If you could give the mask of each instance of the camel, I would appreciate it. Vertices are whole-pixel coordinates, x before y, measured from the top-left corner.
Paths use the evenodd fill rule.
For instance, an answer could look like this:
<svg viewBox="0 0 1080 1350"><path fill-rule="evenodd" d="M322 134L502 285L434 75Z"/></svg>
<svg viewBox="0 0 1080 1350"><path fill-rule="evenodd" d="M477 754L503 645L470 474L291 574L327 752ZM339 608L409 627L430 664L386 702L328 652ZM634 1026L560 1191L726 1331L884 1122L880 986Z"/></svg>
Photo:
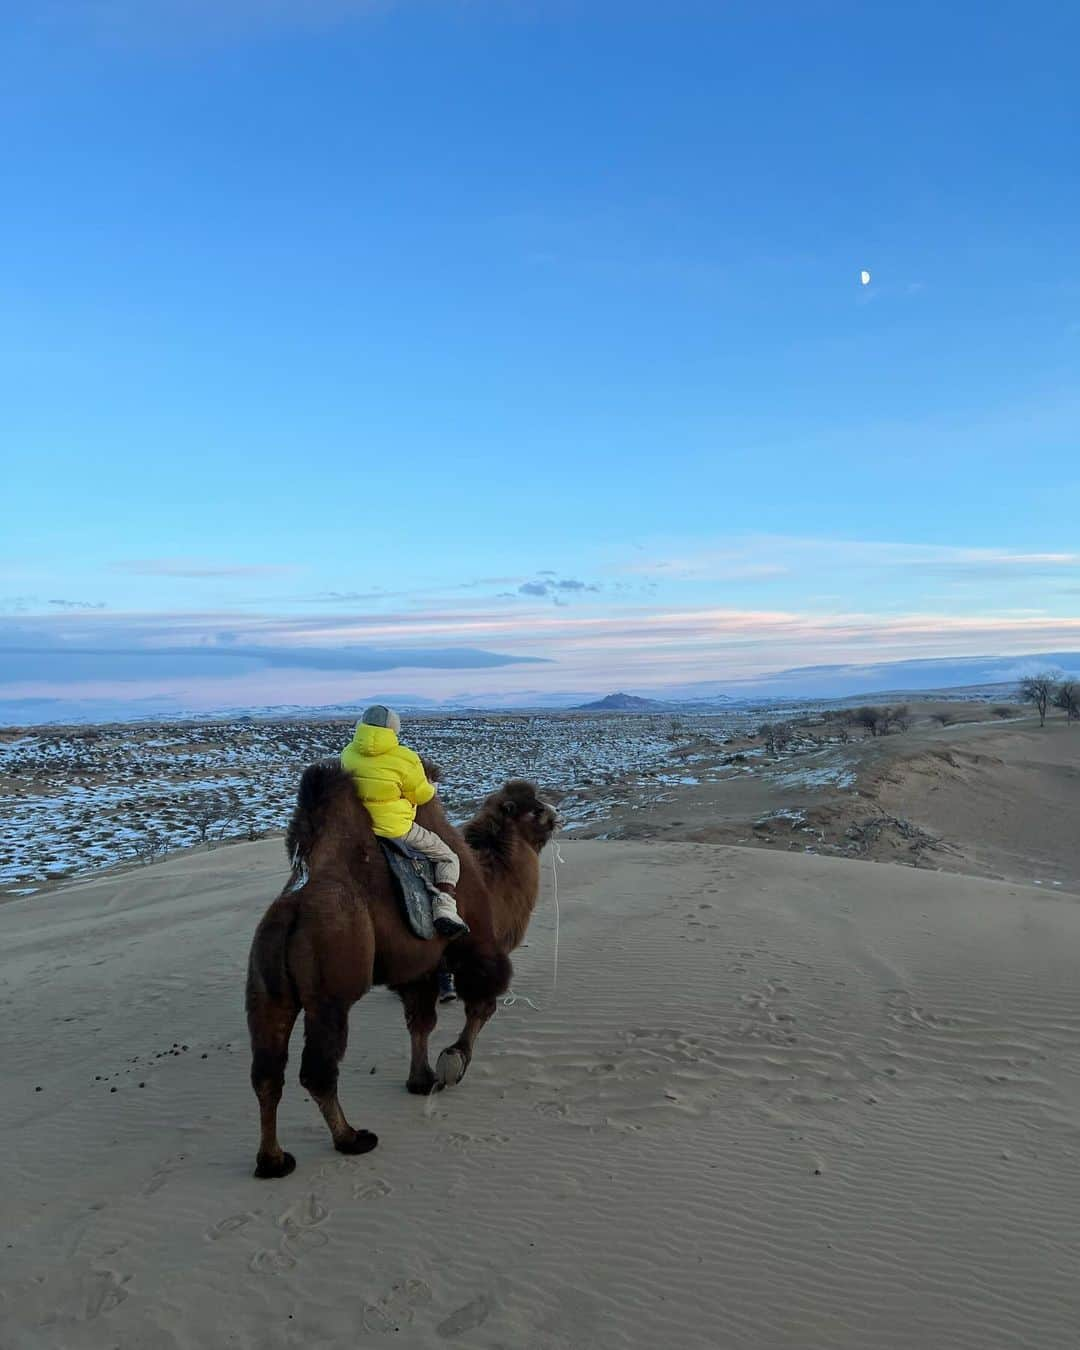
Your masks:
<svg viewBox="0 0 1080 1350"><path fill-rule="evenodd" d="M405 921L390 871L350 776L332 761L309 766L302 776L286 842L294 874L257 926L250 954L246 1000L252 1055L251 1081L260 1107L261 1133L255 1177L286 1177L297 1165L277 1138L277 1109L282 1094L290 1034L302 1008L305 1044L298 1079L319 1106L338 1152L357 1155L377 1146L376 1134L349 1125L337 1097L338 1069L346 1049L349 1009L375 985L389 986L402 1000L412 1048L407 1090L423 1095L459 1083L469 1067L477 1037L511 983L510 953L523 941L540 889L540 854L556 828L557 816L531 783L515 779L490 796L460 833L451 825L437 797L418 812L419 824L439 834L458 852L462 865L457 904L471 931L457 940L417 939ZM430 1068L428 1042L437 1022L437 970L444 959L454 978L467 1015L463 1031Z"/></svg>

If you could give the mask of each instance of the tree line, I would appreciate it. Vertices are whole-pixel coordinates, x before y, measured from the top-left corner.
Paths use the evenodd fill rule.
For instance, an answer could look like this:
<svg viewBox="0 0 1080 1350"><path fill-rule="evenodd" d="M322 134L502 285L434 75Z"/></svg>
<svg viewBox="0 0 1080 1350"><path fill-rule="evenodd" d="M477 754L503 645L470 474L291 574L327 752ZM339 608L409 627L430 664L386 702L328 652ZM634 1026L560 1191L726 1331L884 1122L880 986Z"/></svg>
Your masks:
<svg viewBox="0 0 1080 1350"><path fill-rule="evenodd" d="M1053 672L1044 672L1023 677L1019 683L1019 695L1021 702L1033 705L1039 716L1040 726L1044 726L1048 710L1052 707L1059 709L1066 714L1067 721L1080 720L1080 682L1071 677L1060 677Z"/></svg>

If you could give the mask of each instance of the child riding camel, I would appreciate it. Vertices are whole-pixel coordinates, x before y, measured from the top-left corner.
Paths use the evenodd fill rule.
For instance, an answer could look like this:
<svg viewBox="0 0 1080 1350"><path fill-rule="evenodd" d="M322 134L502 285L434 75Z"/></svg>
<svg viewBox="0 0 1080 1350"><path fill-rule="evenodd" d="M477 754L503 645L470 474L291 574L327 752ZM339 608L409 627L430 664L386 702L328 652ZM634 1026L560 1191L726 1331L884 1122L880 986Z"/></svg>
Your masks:
<svg viewBox="0 0 1080 1350"><path fill-rule="evenodd" d="M417 753L399 743L400 716L385 705L369 706L356 726L354 738L341 754L341 766L352 776L360 798L369 812L376 835L397 841L426 856L434 864L436 892L432 905L434 926L440 937L455 938L470 932L456 909L456 888L460 873L459 857L440 837L416 824L416 810L436 796L436 787L429 782Z"/></svg>

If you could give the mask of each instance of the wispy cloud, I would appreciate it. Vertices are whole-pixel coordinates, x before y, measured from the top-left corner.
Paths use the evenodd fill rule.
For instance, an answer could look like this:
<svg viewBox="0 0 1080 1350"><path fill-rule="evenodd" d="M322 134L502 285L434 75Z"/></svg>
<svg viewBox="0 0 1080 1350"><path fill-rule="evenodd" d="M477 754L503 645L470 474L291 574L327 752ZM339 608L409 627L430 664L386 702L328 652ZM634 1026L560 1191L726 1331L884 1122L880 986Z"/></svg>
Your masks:
<svg viewBox="0 0 1080 1350"><path fill-rule="evenodd" d="M200 677L241 677L272 670L364 673L402 670L473 671L524 664L543 664L544 657L523 652L506 654L475 646L400 642L396 645L359 640L358 630L332 645L304 640L310 636L301 629L290 632L290 625L248 624L239 630L216 627L212 615L193 623L193 616L173 616L171 620L148 620L135 616L117 616L109 622L90 622L88 614L69 615L66 621L37 618L0 623L0 655L3 671L0 684L40 681L51 685L107 681L125 682Z"/></svg>
<svg viewBox="0 0 1080 1350"><path fill-rule="evenodd" d="M106 607L104 602L91 602L82 600L62 599L48 599L48 605L59 609L81 611L104 610Z"/></svg>
<svg viewBox="0 0 1080 1350"><path fill-rule="evenodd" d="M836 539L775 535L750 535L700 543L696 548L654 546L645 558L633 557L622 566L625 573L651 575L666 581L771 581L805 573L809 566L819 570L863 568L973 580L1066 573L1080 568L1080 553L1069 551L1026 552L1004 548L980 548L884 541Z"/></svg>
<svg viewBox="0 0 1080 1350"><path fill-rule="evenodd" d="M463 671L477 692L527 688L596 689L633 680L635 686L741 679L812 663L866 663L991 653L1003 656L1080 647L1080 618L1008 614L964 616L912 613L886 616L844 611L813 615L785 610L635 606L616 613L553 608L545 597L520 606L282 617L179 613L151 616L75 611L0 620L0 684L8 697L44 696L58 689L106 697L120 689L148 697L163 689L180 690L201 707L251 701L332 701L386 688L387 672L408 672L408 688L437 698L460 691Z"/></svg>
<svg viewBox="0 0 1080 1350"><path fill-rule="evenodd" d="M29 612L36 606L40 606L40 601L34 596L17 595L0 598L0 615L7 614L24 614Z"/></svg>
<svg viewBox="0 0 1080 1350"><path fill-rule="evenodd" d="M360 591L351 591L329 590L318 593L312 597L314 601L335 604L380 601L392 598L398 598L411 593L407 592L394 592L378 590Z"/></svg>
<svg viewBox="0 0 1080 1350"><path fill-rule="evenodd" d="M1014 579L1022 576L1043 577L1080 570L1080 553L1012 553L989 550L957 550L934 558L912 560L898 565L906 566L913 571L949 579L972 580Z"/></svg>
<svg viewBox="0 0 1080 1350"><path fill-rule="evenodd" d="M16 596L0 621L1 680L19 682L30 694L49 684L107 689L119 681L148 695L160 687L261 689L318 690L332 699L357 686L354 677L408 669L410 688L437 696L454 690L461 670L475 672L474 688L513 689L529 681L552 688L600 688L632 671L636 684L736 678L816 663L852 663L1069 649L1080 643L1080 619L1066 593L1080 578L1080 553L1065 548L1019 549L758 535L657 544L599 564L595 556L577 565L507 576L408 578L402 591L351 585L277 598L223 600L213 612L193 607L203 592L205 579L263 576L275 566L193 558L128 559L117 568L136 576L194 581L165 612L126 612L106 590L107 611L77 598L56 603ZM60 579L43 584L37 595L66 594Z"/></svg>
<svg viewBox="0 0 1080 1350"><path fill-rule="evenodd" d="M587 593L597 593L601 590L598 585L585 582L576 578L560 578L556 572L539 572L536 579L523 582L517 587L517 595L534 598L547 598L553 600L556 605L564 604L567 597Z"/></svg>
<svg viewBox="0 0 1080 1350"><path fill-rule="evenodd" d="M298 569L291 564L232 564L193 559L164 558L160 559L139 559L118 561L112 564L113 570L133 575L185 579L210 579L275 576L293 573Z"/></svg>

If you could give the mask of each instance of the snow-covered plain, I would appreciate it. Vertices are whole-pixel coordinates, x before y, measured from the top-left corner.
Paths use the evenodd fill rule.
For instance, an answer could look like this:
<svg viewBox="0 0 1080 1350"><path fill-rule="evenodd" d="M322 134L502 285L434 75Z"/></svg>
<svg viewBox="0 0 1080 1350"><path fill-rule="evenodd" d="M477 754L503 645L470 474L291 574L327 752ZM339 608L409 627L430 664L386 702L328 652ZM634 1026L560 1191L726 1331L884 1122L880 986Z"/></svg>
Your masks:
<svg viewBox="0 0 1080 1350"><path fill-rule="evenodd" d="M123 862L151 862L174 850L239 838L254 838L286 828L301 770L313 761L336 756L352 734L352 721L240 720L57 728L5 733L0 740L0 889L25 895L44 883ZM670 758L675 745L693 740L718 747L725 737L745 731L752 718L733 712L719 716L617 715L479 715L418 718L407 726L405 740L442 768L444 800L453 818L466 818L484 796L510 777L529 777L558 801L566 829L604 816L607 788L641 777L660 791L695 781L702 755L688 756L674 769Z"/></svg>

